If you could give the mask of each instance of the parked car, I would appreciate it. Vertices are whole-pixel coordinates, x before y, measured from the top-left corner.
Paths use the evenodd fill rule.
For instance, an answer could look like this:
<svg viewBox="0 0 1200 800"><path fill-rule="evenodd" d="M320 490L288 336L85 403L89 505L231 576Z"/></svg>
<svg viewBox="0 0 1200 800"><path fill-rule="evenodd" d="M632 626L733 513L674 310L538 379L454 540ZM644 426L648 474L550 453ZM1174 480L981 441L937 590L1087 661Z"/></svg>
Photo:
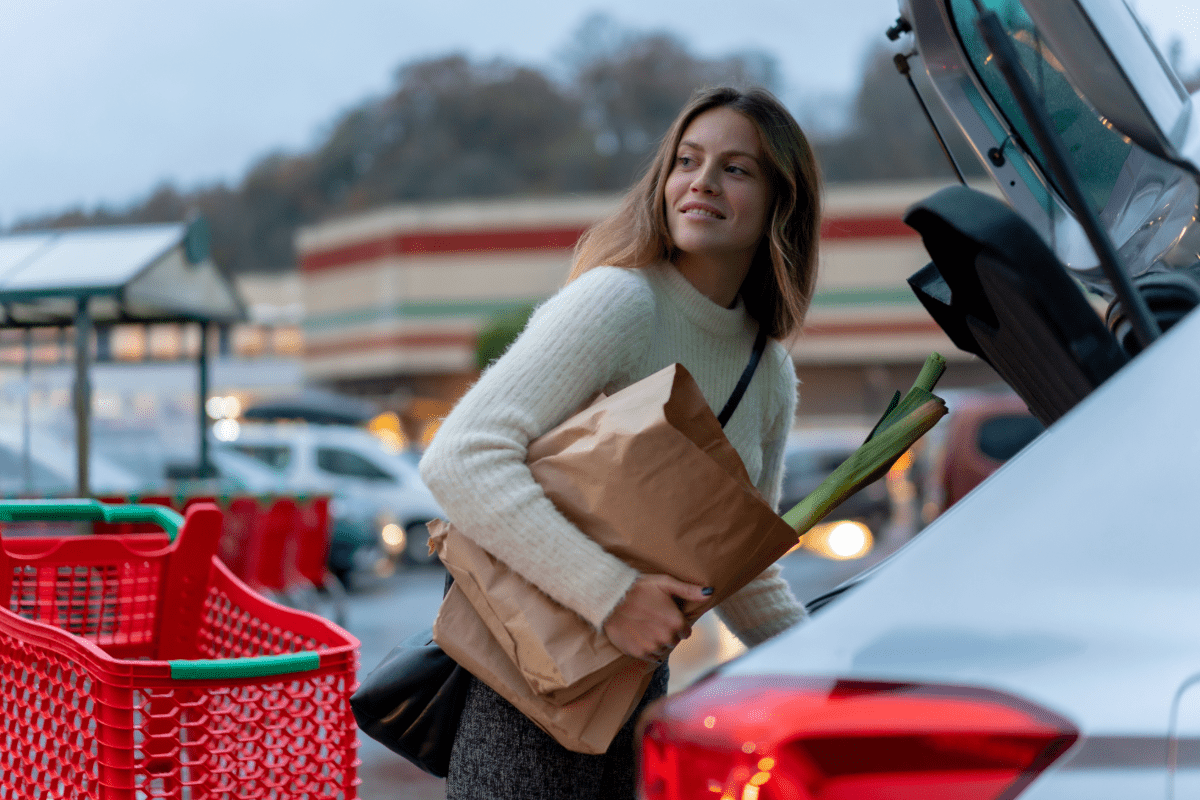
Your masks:
<svg viewBox="0 0 1200 800"><path fill-rule="evenodd" d="M177 479L171 482L168 493L186 496L206 495L210 496L265 495L287 494L289 490L281 473L269 467L259 460L231 448L215 447L209 451L209 466L213 473L209 478Z"/></svg>
<svg viewBox="0 0 1200 800"><path fill-rule="evenodd" d="M30 430L27 466L24 430L19 426L3 425L0 429L0 497L69 497L78 495L77 484L75 443L43 430ZM138 477L94 450L89 456L89 484L93 492L104 494L126 493L135 491L142 485Z"/></svg>
<svg viewBox="0 0 1200 800"><path fill-rule="evenodd" d="M925 100L940 103L985 158L1011 203L959 189L943 190L905 217L922 231L935 273L913 283L937 289L926 306L959 347L985 356L1047 429L890 558L810 605L812 619L719 668L704 681L656 705L642 722L641 796L649 800L705 797L824 800L836 798L928 798L1040 800L1192 797L1200 786L1200 539L1195 530L1196 398L1200 396L1197 232L1200 177L1200 93L1188 96L1125 3L1072 0L901 0L902 20L892 29L909 57L922 57L935 88ZM1012 64L1004 38L984 40L975 24L983 9L994 9L1017 53L1035 93L999 77ZM1106 331L1069 277L1088 282L1112 298ZM1047 162L1063 138L1082 178ZM1169 304L1137 303L1168 283L1175 291ZM1104 230L1081 237L1090 204Z"/></svg>
<svg viewBox="0 0 1200 800"><path fill-rule="evenodd" d="M392 570L401 561L416 565L434 564L437 557L428 553L428 523L444 513L407 458L389 451L381 441L366 430L355 426L302 424L244 424L234 441L216 444L214 451L228 450L256 460L278 474L284 491L328 494L333 498L330 509L333 531L329 568L346 584L356 572Z"/></svg>
<svg viewBox="0 0 1200 800"><path fill-rule="evenodd" d="M925 523L930 522L963 497L1043 432L1045 428L1029 411L1024 401L1009 389L999 390L981 390L946 396L949 414L922 442L918 481L922 497L921 516Z"/></svg>

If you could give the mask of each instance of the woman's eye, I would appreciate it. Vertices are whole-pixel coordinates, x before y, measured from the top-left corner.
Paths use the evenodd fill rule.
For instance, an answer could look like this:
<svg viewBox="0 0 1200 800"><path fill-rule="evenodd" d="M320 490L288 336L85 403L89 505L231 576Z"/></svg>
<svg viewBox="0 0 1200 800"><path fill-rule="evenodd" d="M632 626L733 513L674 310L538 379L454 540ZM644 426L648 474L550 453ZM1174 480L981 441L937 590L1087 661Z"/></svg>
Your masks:
<svg viewBox="0 0 1200 800"><path fill-rule="evenodd" d="M693 165L696 161L690 156L686 155L682 155L677 157L677 164L684 167L688 167Z"/></svg>
<svg viewBox="0 0 1200 800"><path fill-rule="evenodd" d="M732 164L727 167L727 171L739 175L748 175L749 173L747 170L740 166L735 164Z"/></svg>

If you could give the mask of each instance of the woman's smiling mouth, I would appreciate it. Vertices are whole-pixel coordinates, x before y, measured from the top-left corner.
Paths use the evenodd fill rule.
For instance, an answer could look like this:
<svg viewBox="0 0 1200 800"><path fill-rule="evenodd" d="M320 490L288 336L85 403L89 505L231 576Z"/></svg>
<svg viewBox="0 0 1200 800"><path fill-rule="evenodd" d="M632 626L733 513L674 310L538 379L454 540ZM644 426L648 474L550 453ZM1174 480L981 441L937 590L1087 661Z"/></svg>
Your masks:
<svg viewBox="0 0 1200 800"><path fill-rule="evenodd" d="M688 216L713 219L725 219L725 216L713 207L706 204L695 202L689 202L681 206L679 210L681 214Z"/></svg>

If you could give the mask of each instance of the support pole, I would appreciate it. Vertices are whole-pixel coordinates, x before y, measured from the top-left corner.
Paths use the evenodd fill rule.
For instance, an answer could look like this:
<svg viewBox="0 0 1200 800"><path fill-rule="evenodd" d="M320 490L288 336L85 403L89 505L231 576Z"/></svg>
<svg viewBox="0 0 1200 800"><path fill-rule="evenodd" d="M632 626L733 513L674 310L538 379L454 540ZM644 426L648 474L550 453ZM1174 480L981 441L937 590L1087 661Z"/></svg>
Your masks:
<svg viewBox="0 0 1200 800"><path fill-rule="evenodd" d="M200 326L200 337L198 361L198 402L199 450L198 477L209 477L212 471L210 466L209 443L207 434L208 422L206 404L209 391L209 359L208 336L209 330L207 322L201 321Z"/></svg>
<svg viewBox="0 0 1200 800"><path fill-rule="evenodd" d="M32 461L31 444L31 399L32 383L33 329L27 326L24 330L24 362L23 369L24 385L23 400L22 461L24 493L30 497L33 493Z"/></svg>
<svg viewBox="0 0 1200 800"><path fill-rule="evenodd" d="M74 326L76 337L74 401L76 422L77 464L77 493L79 497L90 497L89 475L91 388L89 377L92 323L88 309L88 299L85 295L78 300Z"/></svg>

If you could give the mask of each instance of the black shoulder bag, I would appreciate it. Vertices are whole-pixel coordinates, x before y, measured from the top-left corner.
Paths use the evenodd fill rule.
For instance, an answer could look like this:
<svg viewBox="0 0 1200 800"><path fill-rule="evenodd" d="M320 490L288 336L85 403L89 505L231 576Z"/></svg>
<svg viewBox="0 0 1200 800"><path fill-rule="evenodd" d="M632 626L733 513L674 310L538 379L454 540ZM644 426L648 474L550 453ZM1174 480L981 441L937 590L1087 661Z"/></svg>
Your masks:
<svg viewBox="0 0 1200 800"><path fill-rule="evenodd" d="M470 673L455 662L433 641L431 628L407 638L392 650L366 678L349 699L355 720L362 731L428 773L443 778L447 775L451 752L471 677ZM732 416L751 381L766 344L766 334L760 327L750 359L728 401L717 417L723 427ZM447 575L446 592L453 579Z"/></svg>

